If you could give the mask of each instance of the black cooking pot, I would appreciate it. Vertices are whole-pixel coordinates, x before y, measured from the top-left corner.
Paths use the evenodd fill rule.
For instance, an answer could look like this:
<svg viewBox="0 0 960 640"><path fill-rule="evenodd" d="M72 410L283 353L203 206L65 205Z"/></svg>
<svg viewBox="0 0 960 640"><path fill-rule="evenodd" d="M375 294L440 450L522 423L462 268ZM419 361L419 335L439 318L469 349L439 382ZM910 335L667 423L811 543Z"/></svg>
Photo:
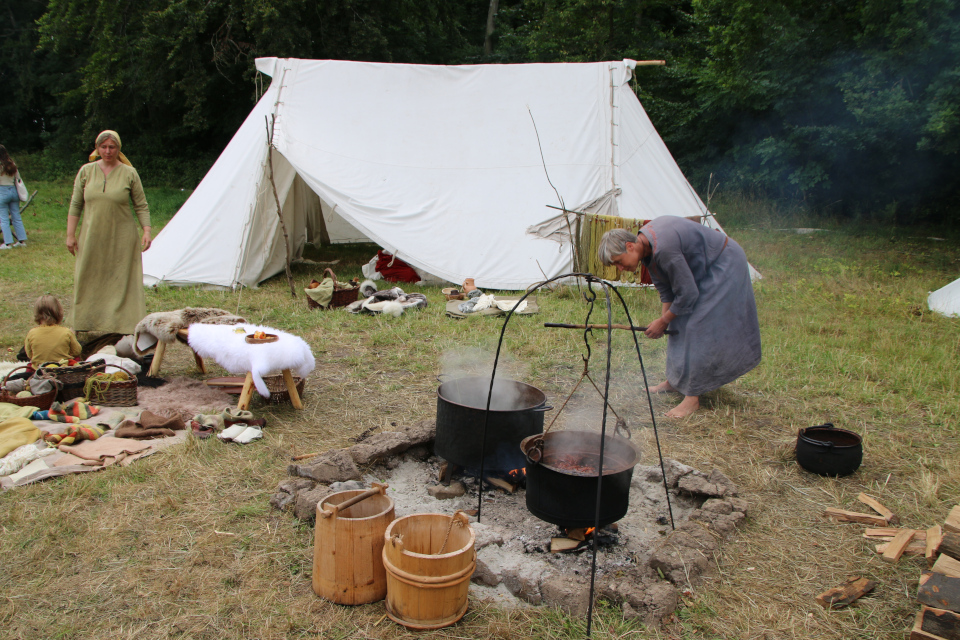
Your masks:
<svg viewBox="0 0 960 640"><path fill-rule="evenodd" d="M799 465L808 471L825 476L843 476L851 474L857 470L862 462L863 450L861 437L854 432L837 428L831 423L820 425L799 430L796 447L796 458Z"/></svg>
<svg viewBox="0 0 960 640"><path fill-rule="evenodd" d="M524 439L520 447L526 458L526 504L529 511L538 518L568 529L594 526L597 501L597 468L599 460L600 433L579 431L550 432L543 436L531 436ZM604 440L603 477L601 481L600 514L600 527L620 520L629 508L629 494L634 466L640 461L640 450L631 442L622 438L608 435ZM542 450L539 445L539 439L543 442Z"/></svg>
<svg viewBox="0 0 960 640"><path fill-rule="evenodd" d="M553 408L546 405L546 397L542 391L530 385L512 380L495 379L492 395L485 448L483 441L484 426L488 393L490 389L490 379L483 377L465 377L444 382L437 390L437 408L435 452L441 458L465 468L477 470L481 467L481 451L485 452L484 471L506 471L523 467L524 461L518 445L525 437L543 432L544 412Z"/></svg>

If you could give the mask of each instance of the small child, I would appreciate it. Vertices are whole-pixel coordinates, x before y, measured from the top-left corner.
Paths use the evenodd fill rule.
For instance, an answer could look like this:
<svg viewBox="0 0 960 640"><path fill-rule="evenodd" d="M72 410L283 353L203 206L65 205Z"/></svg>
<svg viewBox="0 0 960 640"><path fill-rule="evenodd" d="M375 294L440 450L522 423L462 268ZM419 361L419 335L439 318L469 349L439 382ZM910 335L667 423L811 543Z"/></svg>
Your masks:
<svg viewBox="0 0 960 640"><path fill-rule="evenodd" d="M35 307L35 320L38 326L30 330L25 339L25 353L30 359L32 369L38 369L41 364L48 362L58 362L78 358L82 350L73 331L60 325L63 318L63 309L57 298L51 295L43 295L36 300Z"/></svg>

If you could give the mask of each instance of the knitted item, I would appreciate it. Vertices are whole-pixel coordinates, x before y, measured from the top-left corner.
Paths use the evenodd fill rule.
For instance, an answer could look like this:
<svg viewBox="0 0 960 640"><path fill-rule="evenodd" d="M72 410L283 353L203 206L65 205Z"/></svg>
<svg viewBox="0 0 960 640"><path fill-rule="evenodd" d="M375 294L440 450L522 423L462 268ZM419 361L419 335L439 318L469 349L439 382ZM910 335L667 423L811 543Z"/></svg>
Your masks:
<svg viewBox="0 0 960 640"><path fill-rule="evenodd" d="M246 410L242 410L230 407L224 410L221 414L224 422L229 421L236 423L237 422L245 422L246 420L253 419L254 417L253 413Z"/></svg>
<svg viewBox="0 0 960 640"><path fill-rule="evenodd" d="M146 439L150 439L166 437L172 437L176 435L174 431L168 428L149 428L128 419L121 422L118 426L114 435L118 438Z"/></svg>
<svg viewBox="0 0 960 640"><path fill-rule="evenodd" d="M223 428L224 424L224 419L222 414L197 414L191 420L206 428L215 429Z"/></svg>
<svg viewBox="0 0 960 640"><path fill-rule="evenodd" d="M97 427L84 424L71 424L68 428L66 433L62 434L47 434L43 437L46 441L55 445L71 445L81 440L95 440L103 435L104 431L101 427Z"/></svg>
<svg viewBox="0 0 960 640"><path fill-rule="evenodd" d="M96 415L100 412L99 408L78 399L74 399L64 403L54 402L49 410L47 419L55 422L72 423L79 423L83 420Z"/></svg>
<svg viewBox="0 0 960 640"><path fill-rule="evenodd" d="M113 382L123 382L131 380L129 376L125 371L117 371L113 373L97 373L92 375L87 378L84 384L84 400L91 402L96 402L103 401L106 393Z"/></svg>

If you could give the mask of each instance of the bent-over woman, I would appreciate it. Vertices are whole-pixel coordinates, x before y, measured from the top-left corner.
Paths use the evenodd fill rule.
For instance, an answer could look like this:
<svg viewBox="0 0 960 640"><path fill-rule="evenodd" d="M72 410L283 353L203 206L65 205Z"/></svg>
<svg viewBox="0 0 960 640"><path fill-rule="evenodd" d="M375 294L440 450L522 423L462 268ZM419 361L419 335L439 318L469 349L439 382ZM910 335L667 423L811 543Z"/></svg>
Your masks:
<svg viewBox="0 0 960 640"><path fill-rule="evenodd" d="M107 130L98 134L90 163L82 166L76 177L68 215L66 245L71 254L76 255L74 298L72 325L75 330L132 334L138 322L146 315L141 254L151 246L151 227L149 210L138 173L122 153L120 137L115 131ZM75 231L83 218L78 239ZM137 227L138 221L143 230L141 235Z"/></svg>
<svg viewBox="0 0 960 640"><path fill-rule="evenodd" d="M679 331L668 339L665 381L648 389L652 392L676 391L684 395L684 400L665 415L672 417L685 417L699 409L699 396L734 380L756 367L762 358L758 318L747 258L741 247L726 235L687 219L673 216L661 216L644 225L637 235L622 229L612 230L603 235L598 248L599 258L604 265L615 265L621 271L635 271L642 261L650 273L662 303L661 316L649 323L645 335L650 338L661 338L667 328Z"/></svg>

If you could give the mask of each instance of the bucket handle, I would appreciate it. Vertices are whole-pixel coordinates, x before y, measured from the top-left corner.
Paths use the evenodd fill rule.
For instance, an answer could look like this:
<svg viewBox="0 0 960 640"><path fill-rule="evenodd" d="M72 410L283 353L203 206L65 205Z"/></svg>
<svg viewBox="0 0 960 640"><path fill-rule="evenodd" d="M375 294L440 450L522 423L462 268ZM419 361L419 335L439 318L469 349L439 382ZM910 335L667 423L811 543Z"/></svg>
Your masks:
<svg viewBox="0 0 960 640"><path fill-rule="evenodd" d="M373 488L335 505L324 505L324 509L320 510L319 515L324 518L336 517L341 510L344 510L370 497L377 495L384 495L388 485L379 483L372 483Z"/></svg>
<svg viewBox="0 0 960 640"><path fill-rule="evenodd" d="M800 430L797 436L804 439L811 444L821 446L826 448L831 451L835 445L833 442L820 441L806 435L806 432L809 428L805 428ZM825 424L815 426L810 428L818 428L834 429L836 428L833 423L823 423Z"/></svg>
<svg viewBox="0 0 960 640"><path fill-rule="evenodd" d="M549 411L554 409L554 407L549 405L543 405L545 406L536 407L529 409L528 410L528 411L533 412L544 412Z"/></svg>

